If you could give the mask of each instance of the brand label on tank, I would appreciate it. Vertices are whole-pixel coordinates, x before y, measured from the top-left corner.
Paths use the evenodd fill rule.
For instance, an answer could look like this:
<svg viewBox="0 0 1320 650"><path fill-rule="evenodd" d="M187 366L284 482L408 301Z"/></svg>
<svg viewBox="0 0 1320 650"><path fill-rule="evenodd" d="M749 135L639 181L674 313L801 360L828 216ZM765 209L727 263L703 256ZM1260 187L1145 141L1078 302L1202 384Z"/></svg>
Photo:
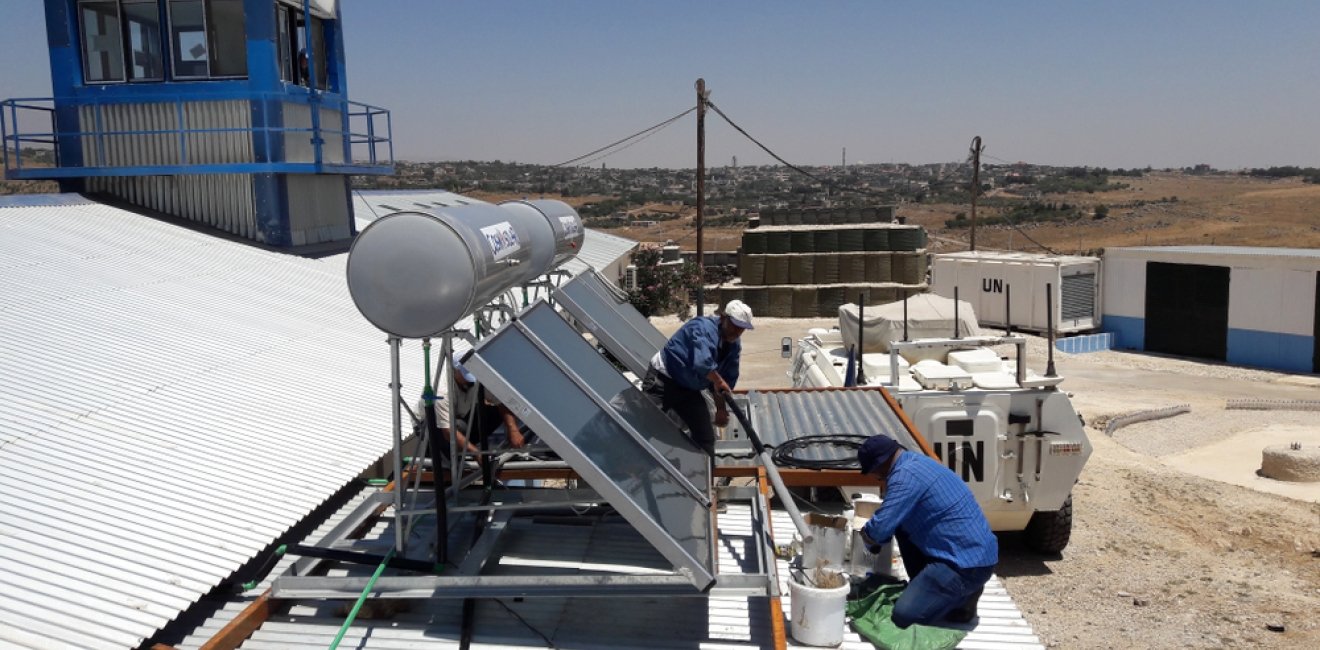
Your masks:
<svg viewBox="0 0 1320 650"><path fill-rule="evenodd" d="M517 234L510 222L501 222L501 223L486 227L480 229L491 249L494 260L499 260L520 250L520 242Z"/></svg>
<svg viewBox="0 0 1320 650"><path fill-rule="evenodd" d="M564 239L571 239L577 237L581 232L580 222L572 217L562 216L558 218L561 224L561 227L564 232Z"/></svg>

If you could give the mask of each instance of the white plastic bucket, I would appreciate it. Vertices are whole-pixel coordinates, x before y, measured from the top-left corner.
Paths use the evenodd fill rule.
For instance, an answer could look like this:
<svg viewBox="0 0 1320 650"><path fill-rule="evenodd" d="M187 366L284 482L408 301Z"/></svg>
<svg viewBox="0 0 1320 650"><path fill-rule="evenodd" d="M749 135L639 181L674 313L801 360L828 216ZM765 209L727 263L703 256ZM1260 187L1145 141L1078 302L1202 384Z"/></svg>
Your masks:
<svg viewBox="0 0 1320 650"><path fill-rule="evenodd" d="M800 583L796 578L790 581L791 636L800 643L815 646L837 646L842 643L845 626L845 602L850 589L850 583L844 578L842 586L831 588L819 588Z"/></svg>
<svg viewBox="0 0 1320 650"><path fill-rule="evenodd" d="M803 517L813 537L812 543L804 544L802 568L809 572L818 568L831 568L840 570L844 567L845 547L848 537L847 521L846 517L822 515L815 513L811 513Z"/></svg>

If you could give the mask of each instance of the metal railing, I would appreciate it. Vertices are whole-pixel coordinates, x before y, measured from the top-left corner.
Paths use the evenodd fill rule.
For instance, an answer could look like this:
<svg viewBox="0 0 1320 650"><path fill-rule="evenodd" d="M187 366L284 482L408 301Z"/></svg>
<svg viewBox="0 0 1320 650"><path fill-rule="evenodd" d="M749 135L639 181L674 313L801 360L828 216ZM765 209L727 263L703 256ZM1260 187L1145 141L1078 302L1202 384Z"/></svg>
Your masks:
<svg viewBox="0 0 1320 650"><path fill-rule="evenodd" d="M164 98L19 98L0 101L0 153L7 179L40 179L103 176L227 173L324 173L387 174L393 172L392 120L386 108L310 93L233 93ZM190 126L190 118L197 107L230 100L269 105L300 104L309 107L310 126L279 125ZM223 161L209 161L197 152L205 140L234 134L248 136L234 140L245 144L247 151ZM170 106L168 119L137 118L137 128L123 128L117 106L139 107L158 111L161 106ZM291 161L285 147L288 136L304 134L312 152L311 160ZM39 151L53 151L55 167L34 166L24 155ZM113 155L127 138L148 151L147 155ZM322 125L322 108L337 111L342 118L330 125ZM82 154L81 164L73 164L68 160L70 148Z"/></svg>

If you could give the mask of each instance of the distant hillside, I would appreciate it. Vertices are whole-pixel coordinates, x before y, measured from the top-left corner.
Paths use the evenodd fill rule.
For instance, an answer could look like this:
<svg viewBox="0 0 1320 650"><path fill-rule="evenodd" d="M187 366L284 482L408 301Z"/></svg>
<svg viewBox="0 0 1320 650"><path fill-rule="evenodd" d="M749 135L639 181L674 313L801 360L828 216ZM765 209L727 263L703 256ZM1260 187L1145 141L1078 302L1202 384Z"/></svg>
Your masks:
<svg viewBox="0 0 1320 650"><path fill-rule="evenodd" d="M0 195L58 192L58 185L52 181L13 181L5 180L0 175ZM25 150L22 160L23 167L48 167L53 166L54 156L53 151L45 150L29 151ZM15 152L11 149L5 152L12 167L16 164Z"/></svg>

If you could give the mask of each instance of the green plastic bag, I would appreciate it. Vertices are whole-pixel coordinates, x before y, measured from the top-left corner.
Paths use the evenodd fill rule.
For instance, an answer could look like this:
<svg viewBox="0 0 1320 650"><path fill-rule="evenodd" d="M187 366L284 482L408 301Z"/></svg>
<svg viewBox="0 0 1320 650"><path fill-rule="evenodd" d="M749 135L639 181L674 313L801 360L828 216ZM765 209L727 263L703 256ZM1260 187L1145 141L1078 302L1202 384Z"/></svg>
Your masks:
<svg viewBox="0 0 1320 650"><path fill-rule="evenodd" d="M905 586L901 584L888 584L880 586L868 595L857 600L847 601L845 610L855 630L881 650L940 650L953 649L967 635L966 631L955 629L914 624L905 629L897 627L891 620L892 611Z"/></svg>

